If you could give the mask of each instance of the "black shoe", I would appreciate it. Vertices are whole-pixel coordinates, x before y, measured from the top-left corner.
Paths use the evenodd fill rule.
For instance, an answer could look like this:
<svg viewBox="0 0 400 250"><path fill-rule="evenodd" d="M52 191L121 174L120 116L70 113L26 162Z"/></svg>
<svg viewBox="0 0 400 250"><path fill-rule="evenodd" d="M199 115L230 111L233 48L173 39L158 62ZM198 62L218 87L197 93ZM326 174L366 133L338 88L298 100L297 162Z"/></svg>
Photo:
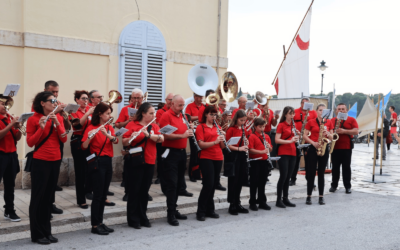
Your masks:
<svg viewBox="0 0 400 250"><path fill-rule="evenodd" d="M192 182L197 182L197 180L195 178L191 177L188 179Z"/></svg>
<svg viewBox="0 0 400 250"><path fill-rule="evenodd" d="M57 185L55 191L62 191L64 189L62 188L61 187Z"/></svg>
<svg viewBox="0 0 400 250"><path fill-rule="evenodd" d="M209 212L211 213L206 213L206 215L204 216L211 218L218 219L220 217L217 213L213 212Z"/></svg>
<svg viewBox="0 0 400 250"><path fill-rule="evenodd" d="M179 196L181 196L192 197L193 195L193 193L190 193L186 190L185 190L181 192L180 191Z"/></svg>
<svg viewBox="0 0 400 250"><path fill-rule="evenodd" d="M147 220L148 221L141 222L140 225L147 228L151 228L151 223Z"/></svg>
<svg viewBox="0 0 400 250"><path fill-rule="evenodd" d="M63 214L63 210L58 208L57 208L55 204L53 204L51 213L54 214Z"/></svg>
<svg viewBox="0 0 400 250"><path fill-rule="evenodd" d="M92 226L91 233L101 235L107 235L110 233L108 232L100 225L95 228L93 227Z"/></svg>
<svg viewBox="0 0 400 250"><path fill-rule="evenodd" d="M306 200L306 204L308 205L312 205L311 197L307 197Z"/></svg>
<svg viewBox="0 0 400 250"><path fill-rule="evenodd" d="M219 183L216 187L216 190L225 191L226 191L226 188L224 187Z"/></svg>
<svg viewBox="0 0 400 250"><path fill-rule="evenodd" d="M179 223L174 214L168 214L167 219L168 219L168 223L172 226L179 226Z"/></svg>
<svg viewBox="0 0 400 250"><path fill-rule="evenodd" d="M323 197L319 197L319 204L321 205L325 205L324 198Z"/></svg>
<svg viewBox="0 0 400 250"><path fill-rule="evenodd" d="M232 215L238 215L238 213L236 205L230 204L230 206L228 212Z"/></svg>
<svg viewBox="0 0 400 250"><path fill-rule="evenodd" d="M276 202L276 206L282 208L286 208L285 204L283 203L281 199L278 199Z"/></svg>
<svg viewBox="0 0 400 250"><path fill-rule="evenodd" d="M282 200L284 204L288 207L296 207L296 204L291 203L288 198L283 198L283 200Z"/></svg>
<svg viewBox="0 0 400 250"><path fill-rule="evenodd" d="M187 218L187 216L185 215L180 214L179 211L176 211L175 214L175 218L181 220L186 220Z"/></svg>
<svg viewBox="0 0 400 250"><path fill-rule="evenodd" d="M240 213L247 213L245 214L249 213L249 210L245 208L241 205L239 204L237 207L237 212Z"/></svg>
<svg viewBox="0 0 400 250"><path fill-rule="evenodd" d="M258 208L256 204L250 204L249 209L253 211L258 211Z"/></svg>
<svg viewBox="0 0 400 250"><path fill-rule="evenodd" d="M160 184L160 180L161 179L157 178L154 183L155 184Z"/></svg>
<svg viewBox="0 0 400 250"><path fill-rule="evenodd" d="M53 215L50 215L50 220L54 219L53 218Z"/></svg>
<svg viewBox="0 0 400 250"><path fill-rule="evenodd" d="M82 205L83 204L78 204L79 207L83 209L88 209L89 205L88 207L88 204Z"/></svg>
<svg viewBox="0 0 400 250"><path fill-rule="evenodd" d="M114 231L114 229L110 228L104 224L101 224L100 227L102 227L105 231L109 233L113 233Z"/></svg>
<svg viewBox="0 0 400 250"><path fill-rule="evenodd" d="M128 224L129 227L132 227L136 229L141 229L141 228L140 224Z"/></svg>
<svg viewBox="0 0 400 250"><path fill-rule="evenodd" d="M376 160L380 159L378 158L380 157L376 157ZM374 160L374 157L371 158Z"/></svg>
<svg viewBox="0 0 400 250"><path fill-rule="evenodd" d="M351 194L352 192L351 188L346 188L346 194Z"/></svg>
<svg viewBox="0 0 400 250"><path fill-rule="evenodd" d="M107 191L106 194L108 196L114 196L114 193L109 191Z"/></svg>
<svg viewBox="0 0 400 250"><path fill-rule="evenodd" d="M32 242L37 243L42 245L46 245L50 244L50 243L49 239L45 238L40 238L42 239L32 239Z"/></svg>
<svg viewBox="0 0 400 250"><path fill-rule="evenodd" d="M203 215L196 215L196 219L199 221L205 221L205 216Z"/></svg>
<svg viewBox="0 0 400 250"><path fill-rule="evenodd" d="M59 240L51 235L50 235L46 237L50 242L51 243L57 243L58 241Z"/></svg>
<svg viewBox="0 0 400 250"><path fill-rule="evenodd" d="M128 200L128 194L126 194L124 195L122 200L125 202L129 201Z"/></svg>
<svg viewBox="0 0 400 250"><path fill-rule="evenodd" d="M271 210L271 207L265 203L261 204L258 206L258 209L269 210Z"/></svg>
<svg viewBox="0 0 400 250"><path fill-rule="evenodd" d="M148 193L148 201L153 201L153 199Z"/></svg>
<svg viewBox="0 0 400 250"><path fill-rule="evenodd" d="M4 219L7 219L13 222L17 222L21 221L21 218L20 217L16 215L16 214L14 209L13 211L11 211L8 213L5 212L4 215Z"/></svg>
<svg viewBox="0 0 400 250"><path fill-rule="evenodd" d="M386 158L382 158L383 161L386 161Z"/></svg>
<svg viewBox="0 0 400 250"><path fill-rule="evenodd" d="M296 185L296 181L290 181L289 184L289 186L293 186Z"/></svg>
<svg viewBox="0 0 400 250"><path fill-rule="evenodd" d="M88 193L84 196L86 196L86 199L91 200L93 199L93 194L92 193Z"/></svg>
<svg viewBox="0 0 400 250"><path fill-rule="evenodd" d="M120 185L121 187L125 187L125 181L122 181Z"/></svg>
<svg viewBox="0 0 400 250"><path fill-rule="evenodd" d="M115 206L115 203L113 202L105 202L105 206Z"/></svg>
<svg viewBox="0 0 400 250"><path fill-rule="evenodd" d="M336 191L337 189L338 188L331 187L329 190L329 192L333 192L332 193Z"/></svg>

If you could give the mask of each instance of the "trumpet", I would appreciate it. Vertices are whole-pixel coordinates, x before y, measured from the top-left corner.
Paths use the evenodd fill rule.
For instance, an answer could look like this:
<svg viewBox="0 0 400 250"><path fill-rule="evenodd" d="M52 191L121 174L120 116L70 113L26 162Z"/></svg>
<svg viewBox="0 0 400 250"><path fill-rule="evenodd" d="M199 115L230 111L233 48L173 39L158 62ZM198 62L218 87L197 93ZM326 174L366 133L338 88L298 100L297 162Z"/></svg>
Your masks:
<svg viewBox="0 0 400 250"><path fill-rule="evenodd" d="M4 101L8 104L5 105L5 109L8 114L14 119L16 118L11 114L10 115L9 111L13 105L14 103L13 99L11 98L13 97L9 97L8 101ZM22 133L25 137L26 135L26 128L25 126L21 124L21 127L17 129L21 132L21 135Z"/></svg>
<svg viewBox="0 0 400 250"><path fill-rule="evenodd" d="M129 144L134 140L141 134L141 131L141 130L137 132L139 132L136 136L132 137L129 141ZM157 119L155 117L152 121L142 128L146 128L145 129L150 125Z"/></svg>
<svg viewBox="0 0 400 250"><path fill-rule="evenodd" d="M108 121L95 130L95 132L94 132L88 136L88 139L92 139L100 130L100 129L106 125L110 124L113 120L115 118L111 117Z"/></svg>
<svg viewBox="0 0 400 250"><path fill-rule="evenodd" d="M231 151L228 146L226 140L224 136L223 142L225 146L226 147L228 152L230 153ZM222 133L218 126L217 122L214 120L214 123L217 129L219 135L222 135Z"/></svg>
<svg viewBox="0 0 400 250"><path fill-rule="evenodd" d="M50 113L53 113L57 110L58 106L57 104L56 106L52 112ZM45 122L46 124L48 120L50 115L48 115L45 120Z"/></svg>

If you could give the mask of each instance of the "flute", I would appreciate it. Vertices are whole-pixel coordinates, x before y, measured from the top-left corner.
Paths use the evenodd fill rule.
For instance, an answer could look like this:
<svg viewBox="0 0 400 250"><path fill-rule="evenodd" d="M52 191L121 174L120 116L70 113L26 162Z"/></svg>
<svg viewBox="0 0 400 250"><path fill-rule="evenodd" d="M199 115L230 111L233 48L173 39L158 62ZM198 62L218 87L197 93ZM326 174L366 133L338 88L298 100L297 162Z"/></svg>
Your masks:
<svg viewBox="0 0 400 250"><path fill-rule="evenodd" d="M134 140L141 134L142 130L139 130L141 131L137 131L139 132L136 136L132 137L129 141L129 144ZM155 117L152 121L142 128L146 128L145 129L157 119Z"/></svg>
<svg viewBox="0 0 400 250"><path fill-rule="evenodd" d="M57 110L58 106L58 104L53 111L50 113L53 113ZM45 124L48 120L50 115L48 115L45 120Z"/></svg>
<svg viewBox="0 0 400 250"><path fill-rule="evenodd" d="M194 134L192 137L191 137L198 151L202 150L201 149L198 144L196 138ZM188 130L191 129L189 124L187 120L186 119L185 114L182 112L181 111L182 117L186 125Z"/></svg>
<svg viewBox="0 0 400 250"><path fill-rule="evenodd" d="M229 149L229 148L225 139L225 138L224 136L223 142L225 146L229 153L232 151ZM218 126L215 120L214 121L215 125L217 129L219 135L222 135L221 131Z"/></svg>
<svg viewBox="0 0 400 250"><path fill-rule="evenodd" d="M100 130L101 128L108 124L112 122L114 118L112 116L108 121L95 130L95 132L94 132L88 136L88 139L92 139Z"/></svg>

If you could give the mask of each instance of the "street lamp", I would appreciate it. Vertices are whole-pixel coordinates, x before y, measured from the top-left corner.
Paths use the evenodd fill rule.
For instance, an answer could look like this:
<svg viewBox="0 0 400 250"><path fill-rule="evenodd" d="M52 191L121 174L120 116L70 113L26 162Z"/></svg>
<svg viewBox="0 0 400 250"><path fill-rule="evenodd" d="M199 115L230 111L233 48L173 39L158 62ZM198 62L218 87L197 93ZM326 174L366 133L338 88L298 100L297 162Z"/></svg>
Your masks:
<svg viewBox="0 0 400 250"><path fill-rule="evenodd" d="M320 61L320 66L317 67L321 70L322 79L321 86L321 97L323 94L323 84L324 72L326 68L327 68L329 67L324 64L327 62L324 62L324 59L321 63Z"/></svg>

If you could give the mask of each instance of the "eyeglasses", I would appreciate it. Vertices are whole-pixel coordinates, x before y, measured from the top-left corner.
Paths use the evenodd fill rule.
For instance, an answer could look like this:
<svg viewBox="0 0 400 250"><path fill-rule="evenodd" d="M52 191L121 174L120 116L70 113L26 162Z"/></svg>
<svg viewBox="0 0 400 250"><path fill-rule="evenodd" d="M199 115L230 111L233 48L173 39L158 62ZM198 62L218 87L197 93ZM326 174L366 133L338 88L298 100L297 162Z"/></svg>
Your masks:
<svg viewBox="0 0 400 250"><path fill-rule="evenodd" d="M144 98L142 97L131 97L131 99L139 100Z"/></svg>
<svg viewBox="0 0 400 250"><path fill-rule="evenodd" d="M218 115L214 113L213 114L209 114L210 116L215 117Z"/></svg>
<svg viewBox="0 0 400 250"><path fill-rule="evenodd" d="M99 96L95 97L92 98L95 98L103 99L103 97L105 96Z"/></svg>
<svg viewBox="0 0 400 250"><path fill-rule="evenodd" d="M48 99L45 101L43 102L49 102L49 101L53 104L57 102L57 99Z"/></svg>
<svg viewBox="0 0 400 250"><path fill-rule="evenodd" d="M84 98L79 98L84 101L86 101L90 99L88 98L82 97Z"/></svg>

